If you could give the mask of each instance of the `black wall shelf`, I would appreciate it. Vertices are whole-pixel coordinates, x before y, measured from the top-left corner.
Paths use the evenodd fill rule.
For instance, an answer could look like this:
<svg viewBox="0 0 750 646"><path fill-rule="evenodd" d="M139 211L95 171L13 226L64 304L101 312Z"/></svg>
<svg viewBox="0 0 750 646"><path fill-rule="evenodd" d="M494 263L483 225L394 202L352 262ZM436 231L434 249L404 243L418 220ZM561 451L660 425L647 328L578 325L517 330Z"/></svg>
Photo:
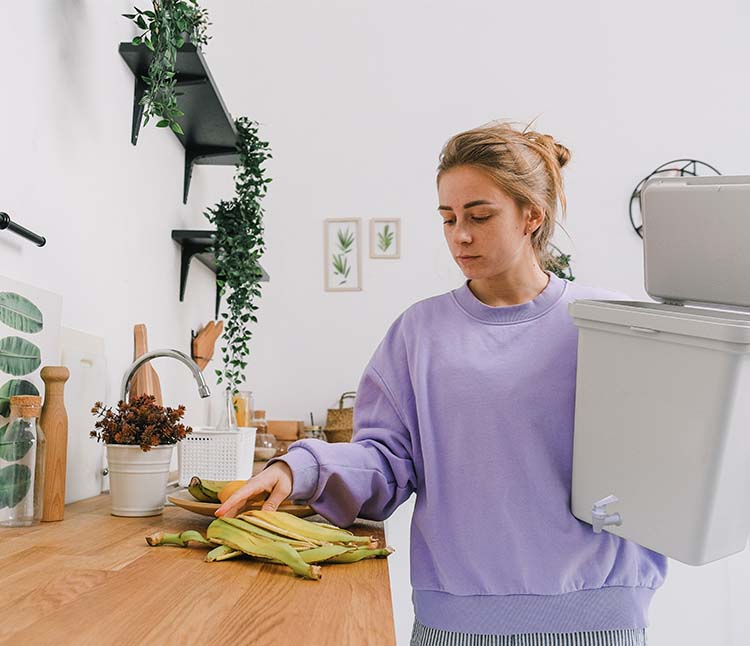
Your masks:
<svg viewBox="0 0 750 646"><path fill-rule="evenodd" d="M216 265L214 255L211 248L214 243L215 230L172 230L172 239L181 245L182 249L181 256L180 289L180 301L184 301L184 295L191 259L194 257L216 274ZM215 305L215 318L219 317L220 301L220 291L217 283ZM268 282L270 278L266 271L261 267L262 275L261 282Z"/></svg>
<svg viewBox="0 0 750 646"><path fill-rule="evenodd" d="M185 135L175 134L185 149L183 192L183 203L186 204L194 165L236 165L240 159L236 146L238 136L232 118L223 101L205 60L200 50L187 42L177 53L176 69L177 89L183 94L178 97L178 105L185 114L177 119ZM144 45L136 46L129 42L122 42L119 47L120 54L135 76L133 111L131 131L131 143L136 146L143 114L143 107L140 103L146 88L142 77L146 75L153 53Z"/></svg>

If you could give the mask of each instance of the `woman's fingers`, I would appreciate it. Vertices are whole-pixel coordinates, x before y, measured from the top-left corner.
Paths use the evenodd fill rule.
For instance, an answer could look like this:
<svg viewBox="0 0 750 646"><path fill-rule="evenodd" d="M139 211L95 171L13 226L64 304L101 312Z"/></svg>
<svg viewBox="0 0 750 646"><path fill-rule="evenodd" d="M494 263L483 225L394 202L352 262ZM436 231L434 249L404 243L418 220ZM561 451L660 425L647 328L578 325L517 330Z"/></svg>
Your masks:
<svg viewBox="0 0 750 646"><path fill-rule="evenodd" d="M266 491L271 491L275 482L269 482L267 477L262 477L258 476L252 478L227 499L215 512L215 516L220 517L226 516L233 517L240 513L244 507L247 500Z"/></svg>
<svg viewBox="0 0 750 646"><path fill-rule="evenodd" d="M278 482L268 498L264 503L261 509L264 511L276 511L278 507L288 496L291 492L291 489L285 486L280 482Z"/></svg>
<svg viewBox="0 0 750 646"><path fill-rule="evenodd" d="M214 512L217 517L233 517L242 512L246 505L248 500L255 498L266 492L271 492L262 507L263 511L275 511L282 502L288 497L292 490L292 478L291 471L286 463L281 462L270 466L257 475L251 478L231 496Z"/></svg>

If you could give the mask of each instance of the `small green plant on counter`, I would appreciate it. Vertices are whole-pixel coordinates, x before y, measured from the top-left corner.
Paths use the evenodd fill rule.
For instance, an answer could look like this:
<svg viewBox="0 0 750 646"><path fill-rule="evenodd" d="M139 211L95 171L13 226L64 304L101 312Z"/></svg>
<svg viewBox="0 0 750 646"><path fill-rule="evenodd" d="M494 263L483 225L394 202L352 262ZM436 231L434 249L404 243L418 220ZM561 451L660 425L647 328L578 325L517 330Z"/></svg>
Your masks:
<svg viewBox="0 0 750 646"><path fill-rule="evenodd" d="M177 82L175 68L178 51L188 40L197 47L208 43L207 28L209 24L207 10L200 8L196 0L153 0L153 10L141 10L135 6L136 14L121 14L145 31L131 40L134 45L145 45L154 53L147 74L143 79L147 87L140 104L144 106L144 127L151 117L159 118L156 127L170 127L176 134L184 134L177 120L183 113L178 106L176 86Z"/></svg>
<svg viewBox="0 0 750 646"><path fill-rule="evenodd" d="M545 268L551 271L561 278L571 281L575 281L570 264L571 255L564 254L554 245L549 245L559 254L555 255L553 252L546 263Z"/></svg>
<svg viewBox="0 0 750 646"><path fill-rule="evenodd" d="M262 141L258 135L258 124L240 116L235 122L238 133L237 147L240 157L235 174L236 195L233 199L221 201L205 213L208 220L217 227L213 247L216 265L217 281L221 295L226 295L226 310L221 315L225 322L222 347L223 369L217 370L217 383L226 383L226 389L234 393L243 381L251 336L250 323L258 323L254 313L258 308L255 301L261 296L260 283L263 273L258 263L265 250L262 201L271 180L266 178L262 166L265 160L272 157L266 141Z"/></svg>

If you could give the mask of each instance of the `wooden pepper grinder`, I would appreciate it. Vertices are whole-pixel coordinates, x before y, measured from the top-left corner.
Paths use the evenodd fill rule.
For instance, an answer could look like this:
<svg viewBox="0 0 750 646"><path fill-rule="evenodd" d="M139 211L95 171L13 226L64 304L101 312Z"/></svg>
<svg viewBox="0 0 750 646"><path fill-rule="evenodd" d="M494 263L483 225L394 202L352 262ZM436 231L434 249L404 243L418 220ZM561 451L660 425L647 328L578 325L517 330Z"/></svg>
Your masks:
<svg viewBox="0 0 750 646"><path fill-rule="evenodd" d="M46 440L45 475L43 496L42 521L58 521L64 519L67 449L68 420L64 402L64 385L69 377L69 370L63 366L46 366L41 371L41 377L45 384L45 394L40 421L40 425Z"/></svg>

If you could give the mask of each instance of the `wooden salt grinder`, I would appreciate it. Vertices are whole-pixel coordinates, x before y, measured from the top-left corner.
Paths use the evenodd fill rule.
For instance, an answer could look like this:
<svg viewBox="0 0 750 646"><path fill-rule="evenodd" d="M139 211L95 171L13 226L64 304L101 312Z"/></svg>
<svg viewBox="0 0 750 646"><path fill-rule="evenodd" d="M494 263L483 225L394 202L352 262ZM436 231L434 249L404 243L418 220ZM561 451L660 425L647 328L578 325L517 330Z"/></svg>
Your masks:
<svg viewBox="0 0 750 646"><path fill-rule="evenodd" d="M42 521L58 521L63 519L65 499L68 421L64 401L64 385L69 377L69 370L63 366L46 366L41 371L41 377L45 384L45 395L40 420L40 425L46 439L45 472L43 496Z"/></svg>

